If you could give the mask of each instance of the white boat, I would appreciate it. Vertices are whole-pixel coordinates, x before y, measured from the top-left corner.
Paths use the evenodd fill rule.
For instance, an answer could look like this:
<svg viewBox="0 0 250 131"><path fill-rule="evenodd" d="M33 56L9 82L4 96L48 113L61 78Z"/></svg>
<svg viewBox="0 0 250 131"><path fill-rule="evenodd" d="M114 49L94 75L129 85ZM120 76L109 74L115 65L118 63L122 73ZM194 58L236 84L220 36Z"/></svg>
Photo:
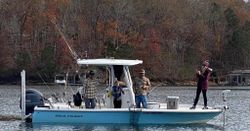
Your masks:
<svg viewBox="0 0 250 131"><path fill-rule="evenodd" d="M131 124L180 124L201 123L205 123L212 119L224 111L223 107L217 108L209 107L209 109L202 109L202 107L197 106L196 109L189 109L192 105L183 105L179 104L179 96L169 96L167 101L165 103L151 102L148 103L148 108L135 108L135 98L133 90L133 84L130 72L128 67L139 64L143 64L141 60L134 60L112 59L78 59L77 63L82 66L84 65L101 66L105 66L109 73L109 80L107 89L107 93L111 91L115 78L115 73L117 66L121 71L126 87L123 88L124 94L122 94L122 108L113 108L112 97L104 94L104 99L98 102L96 107L93 109L80 108L70 104L67 102L63 103L53 103L51 102L47 103L42 100L42 95L34 91L27 92L22 95L27 95L32 92L41 96L41 98L37 96L38 100L42 101L41 105L37 104L32 106L34 107L34 110L28 111L23 109L26 115L30 114L29 115L32 120L32 123L108 123ZM33 101L34 95L31 94L32 97L27 97L22 103L23 107L28 107L24 105L28 103ZM24 96L21 98L25 98Z"/></svg>
<svg viewBox="0 0 250 131"><path fill-rule="evenodd" d="M65 75L61 74L57 74L56 76L55 74L55 78L54 82L57 84L66 84L66 82Z"/></svg>

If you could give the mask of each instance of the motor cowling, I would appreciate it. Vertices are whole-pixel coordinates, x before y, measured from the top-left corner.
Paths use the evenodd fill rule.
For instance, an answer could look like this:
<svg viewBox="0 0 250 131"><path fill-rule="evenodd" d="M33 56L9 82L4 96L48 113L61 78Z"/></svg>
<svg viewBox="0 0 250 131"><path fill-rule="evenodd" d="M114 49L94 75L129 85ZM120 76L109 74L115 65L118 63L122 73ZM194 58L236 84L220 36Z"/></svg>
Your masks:
<svg viewBox="0 0 250 131"><path fill-rule="evenodd" d="M26 109L25 114L27 115L34 112L34 107L37 106L44 106L44 98L41 92L38 91L34 89L29 89L27 90L26 91ZM21 102L20 100L20 106L22 110L21 104Z"/></svg>

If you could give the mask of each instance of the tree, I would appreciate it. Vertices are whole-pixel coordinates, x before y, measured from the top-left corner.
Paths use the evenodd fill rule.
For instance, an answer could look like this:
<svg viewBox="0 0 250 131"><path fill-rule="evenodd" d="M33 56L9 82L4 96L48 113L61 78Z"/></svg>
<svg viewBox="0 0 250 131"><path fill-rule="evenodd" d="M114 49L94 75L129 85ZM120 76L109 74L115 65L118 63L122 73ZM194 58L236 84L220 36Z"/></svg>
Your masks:
<svg viewBox="0 0 250 131"><path fill-rule="evenodd" d="M41 54L41 58L38 71L42 72L44 75L45 73L44 77L45 77L47 81L52 80L53 80L55 73L56 71L57 73L57 68L54 52L55 48L51 46L48 46L43 49Z"/></svg>

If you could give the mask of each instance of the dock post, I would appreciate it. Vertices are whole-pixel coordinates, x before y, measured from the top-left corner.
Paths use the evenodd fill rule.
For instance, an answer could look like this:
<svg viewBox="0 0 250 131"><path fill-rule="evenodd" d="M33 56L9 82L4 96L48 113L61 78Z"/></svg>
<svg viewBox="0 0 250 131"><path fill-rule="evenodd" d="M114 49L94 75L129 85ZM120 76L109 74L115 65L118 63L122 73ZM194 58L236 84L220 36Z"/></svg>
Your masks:
<svg viewBox="0 0 250 131"><path fill-rule="evenodd" d="M22 120L25 120L26 112L26 81L25 77L26 79L25 71L24 69L21 73L21 108L22 106L21 114Z"/></svg>

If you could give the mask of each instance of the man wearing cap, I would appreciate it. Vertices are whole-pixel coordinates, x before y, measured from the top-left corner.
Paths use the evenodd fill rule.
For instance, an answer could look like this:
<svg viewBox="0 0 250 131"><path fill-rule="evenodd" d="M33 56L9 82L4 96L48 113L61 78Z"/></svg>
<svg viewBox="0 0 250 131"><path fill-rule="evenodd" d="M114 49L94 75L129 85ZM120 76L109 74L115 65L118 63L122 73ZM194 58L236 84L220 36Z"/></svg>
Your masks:
<svg viewBox="0 0 250 131"><path fill-rule="evenodd" d="M143 107L143 108L147 108L147 97L148 91L151 86L150 81L146 76L145 78L145 70L143 69L139 72L140 76L135 79L134 87L135 99L136 104L136 108L141 108L141 103Z"/></svg>
<svg viewBox="0 0 250 131"><path fill-rule="evenodd" d="M84 82L83 89L84 89L84 93L82 94L84 94L85 106L87 108L95 108L96 104L96 84L94 79L94 75L95 75L94 71L90 70L92 71L90 71L86 74L86 78Z"/></svg>
<svg viewBox="0 0 250 131"><path fill-rule="evenodd" d="M204 61L202 65L201 70L197 70L196 72L197 80L197 86L196 95L193 106L189 109L195 109L197 104L199 100L199 96L202 91L204 101L204 105L203 109L208 109L207 104L207 98L206 94L208 87L208 82L210 74L212 71L211 67L210 69L209 67L209 63L206 59L206 61Z"/></svg>

